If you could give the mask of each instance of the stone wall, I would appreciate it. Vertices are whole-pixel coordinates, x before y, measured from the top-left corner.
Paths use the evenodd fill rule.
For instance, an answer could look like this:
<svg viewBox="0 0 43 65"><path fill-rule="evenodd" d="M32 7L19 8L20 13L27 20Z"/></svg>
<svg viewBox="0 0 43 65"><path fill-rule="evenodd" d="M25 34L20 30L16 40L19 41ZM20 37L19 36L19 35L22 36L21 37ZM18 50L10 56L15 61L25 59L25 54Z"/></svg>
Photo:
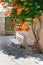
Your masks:
<svg viewBox="0 0 43 65"><path fill-rule="evenodd" d="M4 34L5 32L5 20L4 13L0 12L0 34Z"/></svg>

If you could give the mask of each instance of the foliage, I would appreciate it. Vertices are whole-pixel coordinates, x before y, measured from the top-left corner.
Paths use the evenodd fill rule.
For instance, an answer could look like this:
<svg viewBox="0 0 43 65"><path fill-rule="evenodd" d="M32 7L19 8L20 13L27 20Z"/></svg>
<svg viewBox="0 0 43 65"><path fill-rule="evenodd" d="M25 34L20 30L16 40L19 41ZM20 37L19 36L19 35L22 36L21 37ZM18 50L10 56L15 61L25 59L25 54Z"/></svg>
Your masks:
<svg viewBox="0 0 43 65"><path fill-rule="evenodd" d="M6 0L8 2L8 5L7 6L6 5L3 5L3 8L9 7L9 6L12 7L12 11L5 12L5 16L10 15L11 19L10 21L13 21L9 23L11 24L10 29L14 28L15 25L15 22L18 23L21 25L20 28L22 28L22 25L21 25L23 23L25 22L26 23L26 22L33 22L33 23L39 21L37 17L34 16L39 15L40 16L42 12L42 10L40 9L40 6L36 0ZM27 26L27 23L26 26L23 26L26 27L27 26L28 28L29 26ZM34 19L36 19L34 20ZM35 21L33 22L33 21ZM31 20L30 20L31 19Z"/></svg>
<svg viewBox="0 0 43 65"><path fill-rule="evenodd" d="M34 0L34 2L38 2L38 3L43 11L43 0Z"/></svg>
<svg viewBox="0 0 43 65"><path fill-rule="evenodd" d="M11 18L11 20L9 21L11 25L10 25L10 30L12 30L12 28L14 28L16 25L18 26L17 24L19 24L19 27L18 28L16 28L16 31L21 31L21 30L28 31L31 29L29 28L29 24L31 24L32 30L33 31L33 35L34 35L36 41L35 41L35 45L37 46L35 48L37 48L38 51L39 32L40 32L40 27L36 29L36 25L37 25L37 23L39 23L39 25L41 25L40 23L42 22L40 22L39 17L41 15L42 11L40 5L38 2L39 0L38 1L37 0L10 0L8 1L9 5L8 6L12 7L12 11L9 12L9 11L8 12L5 12L5 15L10 15ZM4 6L4 8L7 8ZM28 20L28 23L27 23ZM28 24L28 23L30 23Z"/></svg>
<svg viewBox="0 0 43 65"><path fill-rule="evenodd" d="M35 0L9 0L10 7L11 5L12 7L12 14L11 12L12 21L17 22L24 21L22 22L26 22L29 21L27 22L34 22L32 21L34 18L36 19L35 20L36 22L38 18L36 18L35 17L37 15L41 15L42 11L41 9L40 11L40 5L38 5L38 2L33 1ZM31 18L32 20L31 21L30 20L27 20L27 18ZM10 27L11 28L15 26L12 26L12 23Z"/></svg>
<svg viewBox="0 0 43 65"><path fill-rule="evenodd" d="M26 18L32 17L30 18L34 18L35 15L40 15L42 11L41 12L40 7L37 2L35 2L32 0L15 0L17 1L13 3L12 15L13 15L16 20L24 20L25 22ZM10 2L10 1L9 0L9 2ZM18 8L15 8L16 7Z"/></svg>

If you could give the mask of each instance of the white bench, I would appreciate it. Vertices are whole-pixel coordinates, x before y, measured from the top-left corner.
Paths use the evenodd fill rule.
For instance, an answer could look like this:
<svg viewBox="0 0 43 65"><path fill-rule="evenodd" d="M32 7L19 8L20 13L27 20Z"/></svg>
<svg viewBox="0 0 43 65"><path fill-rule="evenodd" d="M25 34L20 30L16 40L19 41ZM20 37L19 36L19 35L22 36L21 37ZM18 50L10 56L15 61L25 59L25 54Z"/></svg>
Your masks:
<svg viewBox="0 0 43 65"><path fill-rule="evenodd" d="M11 42L17 46L17 48L21 48L19 47L23 44L24 38L24 36L22 34L18 33L16 33L16 38L14 38L10 39Z"/></svg>

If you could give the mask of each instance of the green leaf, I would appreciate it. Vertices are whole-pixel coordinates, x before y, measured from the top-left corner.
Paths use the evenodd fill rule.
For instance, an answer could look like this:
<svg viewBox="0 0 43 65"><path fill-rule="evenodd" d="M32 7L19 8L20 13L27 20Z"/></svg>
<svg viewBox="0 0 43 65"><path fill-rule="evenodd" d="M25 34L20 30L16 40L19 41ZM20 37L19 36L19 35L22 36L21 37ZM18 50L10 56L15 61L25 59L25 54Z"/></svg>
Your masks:
<svg viewBox="0 0 43 65"><path fill-rule="evenodd" d="M13 0L9 0L10 5L12 2L13 4Z"/></svg>

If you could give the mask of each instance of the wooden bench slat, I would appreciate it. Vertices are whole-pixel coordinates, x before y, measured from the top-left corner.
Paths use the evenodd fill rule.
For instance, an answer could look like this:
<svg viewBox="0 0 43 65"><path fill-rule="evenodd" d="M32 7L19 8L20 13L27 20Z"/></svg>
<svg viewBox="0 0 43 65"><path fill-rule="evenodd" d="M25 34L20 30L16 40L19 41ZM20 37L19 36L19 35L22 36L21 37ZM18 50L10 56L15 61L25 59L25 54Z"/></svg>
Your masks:
<svg viewBox="0 0 43 65"><path fill-rule="evenodd" d="M21 42L20 42L14 38L13 38L9 40L11 40L11 42L13 42L15 44L21 44Z"/></svg>
<svg viewBox="0 0 43 65"><path fill-rule="evenodd" d="M24 36L22 34L18 33L16 33L16 38L14 38L10 39L11 42L17 46L17 48L20 48L21 44L22 45L24 41Z"/></svg>

